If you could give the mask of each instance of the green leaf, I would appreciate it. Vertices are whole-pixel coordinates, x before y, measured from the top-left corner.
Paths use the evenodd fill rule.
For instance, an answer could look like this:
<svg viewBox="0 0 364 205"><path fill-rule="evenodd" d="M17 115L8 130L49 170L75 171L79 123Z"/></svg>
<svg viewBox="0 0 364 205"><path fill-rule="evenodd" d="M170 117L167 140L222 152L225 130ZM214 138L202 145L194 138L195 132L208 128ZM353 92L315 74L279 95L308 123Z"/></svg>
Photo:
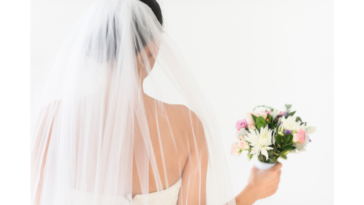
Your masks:
<svg viewBox="0 0 364 205"><path fill-rule="evenodd" d="M266 161L266 159L264 155L260 154L258 157L259 161L264 162Z"/></svg>
<svg viewBox="0 0 364 205"><path fill-rule="evenodd" d="M258 123L256 126L259 131L263 126L264 128L265 124L261 123Z"/></svg>
<svg viewBox="0 0 364 205"><path fill-rule="evenodd" d="M299 117L296 117L296 120L294 121L299 122L299 121L302 122L302 119Z"/></svg>
<svg viewBox="0 0 364 205"><path fill-rule="evenodd" d="M294 149L295 147L291 145L287 145L289 146L282 147L283 152L284 151L288 151Z"/></svg>
<svg viewBox="0 0 364 205"><path fill-rule="evenodd" d="M286 135L284 140L283 145L284 145L288 144L292 142L293 136L292 134L288 134L290 135Z"/></svg>
<svg viewBox="0 0 364 205"><path fill-rule="evenodd" d="M249 160L251 160L254 155L252 154L248 154Z"/></svg>
<svg viewBox="0 0 364 205"><path fill-rule="evenodd" d="M256 122L257 118L258 117L252 114L251 115L256 125L257 123Z"/></svg>
<svg viewBox="0 0 364 205"><path fill-rule="evenodd" d="M289 135L289 139L287 143L293 143L292 139L293 141L293 135L291 135L293 134Z"/></svg>
<svg viewBox="0 0 364 205"><path fill-rule="evenodd" d="M289 111L292 106L291 104L286 104L285 107L286 107L286 111L289 112Z"/></svg>
<svg viewBox="0 0 364 205"><path fill-rule="evenodd" d="M286 150L282 152L281 151L281 155L286 155L292 150Z"/></svg>
<svg viewBox="0 0 364 205"><path fill-rule="evenodd" d="M293 142L289 142L291 143L288 143L282 146L282 148L292 145L293 145Z"/></svg>
<svg viewBox="0 0 364 205"><path fill-rule="evenodd" d="M287 116L288 118L288 116L292 116L297 112L295 111L288 113Z"/></svg>
<svg viewBox="0 0 364 205"><path fill-rule="evenodd" d="M289 136L285 135L283 141L283 147L286 143L287 145L288 139L289 141Z"/></svg>
<svg viewBox="0 0 364 205"><path fill-rule="evenodd" d="M290 144L292 142L293 136L294 135L291 134L287 135L284 143L285 144Z"/></svg>
<svg viewBox="0 0 364 205"><path fill-rule="evenodd" d="M265 120L262 116L259 116L256 120L256 121L259 125L259 123L264 123L264 125L266 121Z"/></svg>
<svg viewBox="0 0 364 205"><path fill-rule="evenodd" d="M265 127L266 123L263 117L259 116L256 120L256 126L259 131L261 127Z"/></svg>
<svg viewBox="0 0 364 205"><path fill-rule="evenodd" d="M261 107L267 108L271 110L272 112L274 109L272 107L264 105L260 105L256 106L253 110L254 112L256 108Z"/></svg>
<svg viewBox="0 0 364 205"><path fill-rule="evenodd" d="M285 155L281 155L280 157L286 160L287 160L287 156Z"/></svg>

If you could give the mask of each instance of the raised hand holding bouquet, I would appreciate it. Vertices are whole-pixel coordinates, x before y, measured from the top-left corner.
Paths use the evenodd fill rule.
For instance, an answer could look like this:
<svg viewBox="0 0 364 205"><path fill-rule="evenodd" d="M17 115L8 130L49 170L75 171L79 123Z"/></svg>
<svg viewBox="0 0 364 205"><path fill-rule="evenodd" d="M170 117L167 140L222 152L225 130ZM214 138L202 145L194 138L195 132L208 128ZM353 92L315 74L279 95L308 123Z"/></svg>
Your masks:
<svg viewBox="0 0 364 205"><path fill-rule="evenodd" d="M307 122L303 122L301 118L295 115L295 112L290 112L291 105L286 105L286 111L280 111L267 106L257 106L252 112L248 113L245 119L239 120L236 124L238 142L233 143L231 149L231 154L235 156L241 155L243 151L247 151L247 154L250 160L255 154L258 160L256 166L260 169L267 169L273 166L277 163L278 158L287 159L287 153L295 153L305 151L305 146L312 140L308 137L317 129L314 127L307 127ZM254 110L259 107L264 108L257 111Z"/></svg>

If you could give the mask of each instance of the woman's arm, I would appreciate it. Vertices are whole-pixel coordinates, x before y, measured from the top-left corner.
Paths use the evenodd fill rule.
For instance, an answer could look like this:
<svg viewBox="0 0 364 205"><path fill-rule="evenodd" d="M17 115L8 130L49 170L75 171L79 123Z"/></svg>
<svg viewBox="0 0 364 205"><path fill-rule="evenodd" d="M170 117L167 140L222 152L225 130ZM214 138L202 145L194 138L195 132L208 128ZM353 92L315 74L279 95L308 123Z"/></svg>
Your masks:
<svg viewBox="0 0 364 205"><path fill-rule="evenodd" d="M190 112L191 125L193 132L188 135L190 149L190 153L182 174L182 186L179 194L178 205L187 204L197 204L206 205L206 179L208 160L208 153L207 146L202 124L194 113ZM253 205L257 200L265 198L272 195L277 191L280 180L281 170L282 164L278 162L274 167L266 170L260 170L254 166L251 170L247 186L233 199L237 205Z"/></svg>
<svg viewBox="0 0 364 205"><path fill-rule="evenodd" d="M251 205L255 203L256 201L256 199L254 195L254 191L253 187L249 186L246 186L235 198L236 205Z"/></svg>
<svg viewBox="0 0 364 205"><path fill-rule="evenodd" d="M194 113L190 111L190 120L186 120L191 123L192 132L188 134L188 138L187 138L190 150L189 155L182 173L182 186L179 195L178 201L178 205L191 204L199 204L203 205L206 204L206 179L208 160L208 152L202 125L200 121Z"/></svg>
<svg viewBox="0 0 364 205"><path fill-rule="evenodd" d="M276 193L280 180L281 170L282 164L278 162L276 165L269 169L265 170L260 170L254 166L251 170L247 186L235 197L236 205L249 205L254 204L257 200L265 198L272 195Z"/></svg>

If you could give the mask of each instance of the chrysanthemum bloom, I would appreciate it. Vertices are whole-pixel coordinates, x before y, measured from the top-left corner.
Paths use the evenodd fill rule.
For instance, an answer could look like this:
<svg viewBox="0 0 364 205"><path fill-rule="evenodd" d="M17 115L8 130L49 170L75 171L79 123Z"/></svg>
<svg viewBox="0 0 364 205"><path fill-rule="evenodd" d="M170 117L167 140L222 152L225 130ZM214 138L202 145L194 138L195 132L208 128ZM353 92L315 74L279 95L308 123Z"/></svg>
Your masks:
<svg viewBox="0 0 364 205"><path fill-rule="evenodd" d="M267 149L268 150L272 150L273 148L268 146L272 145L272 130L269 129L267 125L266 127L260 129L260 133L258 130L254 130L250 129L250 133L248 133L246 138L244 139L249 142L251 143L252 149L250 153L253 154L259 155L260 154L264 155L266 158L267 160L269 157Z"/></svg>

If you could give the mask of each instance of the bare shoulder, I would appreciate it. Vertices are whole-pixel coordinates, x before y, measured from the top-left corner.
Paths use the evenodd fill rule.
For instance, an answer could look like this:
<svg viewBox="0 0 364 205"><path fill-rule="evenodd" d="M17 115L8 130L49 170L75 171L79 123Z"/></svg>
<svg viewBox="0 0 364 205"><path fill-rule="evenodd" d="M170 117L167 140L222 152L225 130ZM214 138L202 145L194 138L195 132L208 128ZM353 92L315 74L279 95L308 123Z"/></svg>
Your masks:
<svg viewBox="0 0 364 205"><path fill-rule="evenodd" d="M167 109L166 107L168 113L174 113L172 114L168 114L169 117L171 115L175 116L173 118L178 122L180 126L186 133L188 137L189 143L192 143L193 146L195 142L201 146L205 143L205 137L203 124L199 118L197 114L187 107L187 106L179 104L166 104Z"/></svg>
<svg viewBox="0 0 364 205"><path fill-rule="evenodd" d="M202 124L200 119L198 117L195 112L194 112L186 106L181 104L170 104L164 103L169 117L172 116L172 117L177 119L180 123L181 122L188 127L186 128L191 128L191 124L193 127L194 128L202 128Z"/></svg>

